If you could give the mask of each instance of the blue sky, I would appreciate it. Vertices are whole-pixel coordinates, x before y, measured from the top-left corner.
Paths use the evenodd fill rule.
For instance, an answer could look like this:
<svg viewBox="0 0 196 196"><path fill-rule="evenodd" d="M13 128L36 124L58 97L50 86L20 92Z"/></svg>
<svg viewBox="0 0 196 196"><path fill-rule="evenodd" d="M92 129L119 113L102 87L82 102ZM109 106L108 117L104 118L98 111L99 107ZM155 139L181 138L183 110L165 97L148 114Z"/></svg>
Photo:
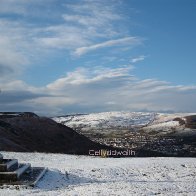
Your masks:
<svg viewBox="0 0 196 196"><path fill-rule="evenodd" d="M195 60L196 42L196 27L195 23L196 15L196 2L192 0L138 0L60 0L27 0L0 0L0 86L1 90L0 99L0 106L2 111L32 111L45 115L54 115L66 113L95 112L118 110L138 111L187 112L196 112L194 101L196 97L196 80L194 76L196 72Z"/></svg>

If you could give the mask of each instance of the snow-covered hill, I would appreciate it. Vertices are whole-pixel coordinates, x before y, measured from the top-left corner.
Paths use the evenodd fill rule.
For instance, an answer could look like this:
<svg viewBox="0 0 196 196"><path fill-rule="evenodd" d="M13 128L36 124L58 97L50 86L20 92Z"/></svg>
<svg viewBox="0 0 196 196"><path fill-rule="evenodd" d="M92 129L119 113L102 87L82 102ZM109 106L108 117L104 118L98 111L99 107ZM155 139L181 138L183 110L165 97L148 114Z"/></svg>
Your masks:
<svg viewBox="0 0 196 196"><path fill-rule="evenodd" d="M151 129L158 130L163 129L167 130L173 128L179 127L180 125L179 121L176 121L175 118L180 118L185 121L184 115L185 116L191 115L189 114L182 113L170 114L154 113L136 112L104 112L102 113L83 114L77 115L71 115L56 117L53 118L56 122L61 123L74 129L81 131L96 131L98 132L103 131L101 132L110 131L115 131L115 130L119 131L119 129L126 129L128 130L132 128L136 129L146 127L146 130L153 130Z"/></svg>
<svg viewBox="0 0 196 196"><path fill-rule="evenodd" d="M25 195L42 196L67 195L94 196L101 195L108 196L113 195L128 196L132 195L136 196L145 195L163 195L167 196L176 195L185 195L194 196L196 192L196 158L120 158L116 159L112 158L105 158L83 156L79 156L58 154L30 153L21 153L3 152L4 157L9 158L17 158L21 162L30 162L34 166L41 166L48 167L49 170L43 178L34 189L28 189L11 186L12 187L4 187L4 189L0 189L0 196L9 195L17 196Z"/></svg>
<svg viewBox="0 0 196 196"><path fill-rule="evenodd" d="M74 115L70 115L59 117L55 117L52 119L56 121L56 122L64 124L70 127L80 127L99 128L115 128L113 127L123 128L139 126L144 126L148 124L153 121L156 115L155 113L151 113L133 112L104 112L102 113L98 113Z"/></svg>

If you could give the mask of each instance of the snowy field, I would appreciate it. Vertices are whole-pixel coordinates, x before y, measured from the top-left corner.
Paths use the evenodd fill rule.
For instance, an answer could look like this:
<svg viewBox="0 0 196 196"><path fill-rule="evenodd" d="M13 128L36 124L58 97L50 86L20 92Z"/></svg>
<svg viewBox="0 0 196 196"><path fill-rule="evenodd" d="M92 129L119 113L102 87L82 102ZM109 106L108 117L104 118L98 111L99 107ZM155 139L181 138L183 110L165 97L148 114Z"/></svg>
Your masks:
<svg viewBox="0 0 196 196"><path fill-rule="evenodd" d="M49 170L41 181L37 185L35 188L31 189L19 188L13 186L11 187L4 187L4 189L0 189L0 196L11 195L17 196L18 195L41 195L39 196L48 195L75 195L102 195L121 195L125 196L138 195L172 195L170 196L179 195L196 195L196 158L115 158L104 158L81 156L55 154L33 153L13 153L3 152L4 158L17 158L21 162L28 162L32 164L32 166L43 166L48 167Z"/></svg>

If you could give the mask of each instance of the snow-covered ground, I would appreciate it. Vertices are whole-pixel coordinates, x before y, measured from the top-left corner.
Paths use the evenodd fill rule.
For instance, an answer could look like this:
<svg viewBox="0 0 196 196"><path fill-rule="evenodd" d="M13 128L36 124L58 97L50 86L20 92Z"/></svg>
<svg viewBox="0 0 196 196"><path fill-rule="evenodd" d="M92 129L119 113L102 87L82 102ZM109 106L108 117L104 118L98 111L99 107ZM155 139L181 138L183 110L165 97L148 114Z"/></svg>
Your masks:
<svg viewBox="0 0 196 196"><path fill-rule="evenodd" d="M0 196L11 195L17 196L18 195L38 195L42 196L47 195L63 195L82 195L86 196L97 195L121 195L125 196L136 195L188 195L192 196L196 195L196 158L115 158L105 158L56 154L32 153L21 153L3 152L4 158L17 158L21 162L28 162L32 164L32 166L43 166L48 167L49 170L34 189L27 189L21 188L17 189L14 187L5 187L4 189L0 189Z"/></svg>

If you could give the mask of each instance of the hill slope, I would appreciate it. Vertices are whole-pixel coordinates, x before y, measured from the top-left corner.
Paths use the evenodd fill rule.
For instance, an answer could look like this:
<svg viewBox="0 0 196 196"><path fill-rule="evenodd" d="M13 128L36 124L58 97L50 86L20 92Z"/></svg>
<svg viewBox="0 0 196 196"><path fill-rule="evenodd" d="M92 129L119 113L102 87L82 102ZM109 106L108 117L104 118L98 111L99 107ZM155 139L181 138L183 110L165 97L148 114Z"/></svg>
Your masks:
<svg viewBox="0 0 196 196"><path fill-rule="evenodd" d="M52 120L48 118L38 116L32 113L0 113L0 151L12 151L35 152L33 151L42 152L62 153L75 154L88 154L90 149L100 149L105 146L93 142L84 136L79 134L70 128L64 125L59 124Z"/></svg>

